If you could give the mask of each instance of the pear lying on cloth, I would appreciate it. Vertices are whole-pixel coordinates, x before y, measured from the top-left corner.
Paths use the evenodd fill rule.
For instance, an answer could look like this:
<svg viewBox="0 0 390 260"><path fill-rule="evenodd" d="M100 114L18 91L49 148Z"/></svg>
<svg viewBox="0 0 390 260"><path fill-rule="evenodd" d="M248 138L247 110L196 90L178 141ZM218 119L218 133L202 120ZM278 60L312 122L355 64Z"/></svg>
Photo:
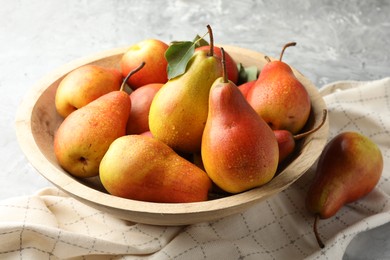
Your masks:
<svg viewBox="0 0 390 260"><path fill-rule="evenodd" d="M375 143L367 137L357 132L343 132L332 139L323 150L318 162L315 178L309 189L306 199L306 205L308 210L316 216L314 231L320 247L324 246L318 235L316 228L317 218L323 219L333 217L345 204L353 202L361 198L373 190L378 182L381 176L383 168L383 159L381 151Z"/></svg>

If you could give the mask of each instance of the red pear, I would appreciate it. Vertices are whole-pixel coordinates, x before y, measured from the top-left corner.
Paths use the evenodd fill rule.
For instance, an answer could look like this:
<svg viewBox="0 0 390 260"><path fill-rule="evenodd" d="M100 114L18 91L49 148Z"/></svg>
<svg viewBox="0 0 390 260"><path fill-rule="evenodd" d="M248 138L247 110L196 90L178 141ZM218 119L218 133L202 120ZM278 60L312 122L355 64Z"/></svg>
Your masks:
<svg viewBox="0 0 390 260"><path fill-rule="evenodd" d="M266 123L253 109L247 102L236 85L227 79L225 66L223 66L224 70L224 76L217 79L211 88L209 97L208 116L202 138L201 155L204 167L207 173L214 183L223 190L230 193L236 193L260 186L268 182L272 179L276 172L278 164L278 147L277 142L272 130Z"/></svg>
<svg viewBox="0 0 390 260"><path fill-rule="evenodd" d="M293 135L290 131L286 130L274 130L274 133L278 142L279 150L279 163L285 160L295 149L296 145L296 141L308 136L309 135L315 132L321 128L324 124L326 120L327 112L326 108L323 111L323 115L321 123L316 127L306 132L299 134Z"/></svg>
<svg viewBox="0 0 390 260"><path fill-rule="evenodd" d="M241 91L245 98L246 96L247 98L247 95L250 89L255 85L256 81L257 80L252 80L250 81L249 81L238 86L239 90Z"/></svg>
<svg viewBox="0 0 390 260"><path fill-rule="evenodd" d="M332 139L325 147L320 157L317 165L315 178L308 191L306 199L306 206L309 211L315 215L314 232L320 247L324 247L316 229L317 219L320 218L325 219L334 216L344 205L355 201L366 195L374 189L381 176L383 168L383 159L382 154L378 146L369 138L357 132L343 132Z"/></svg>
<svg viewBox="0 0 390 260"><path fill-rule="evenodd" d="M120 64L123 76L124 78L142 62L145 62L145 67L139 72L127 80L127 84L133 89L135 89L150 83L164 83L168 80L167 75L167 66L168 64L165 58L165 53L169 46L164 42L160 40L156 39L146 39L135 44L129 47L123 55L120 61Z"/></svg>
<svg viewBox="0 0 390 260"><path fill-rule="evenodd" d="M304 126L309 117L311 108L311 103L309 95L305 88L295 75L289 65L281 61L285 49L290 46L294 46L296 43L289 43L284 46L279 60L272 61L268 58L269 62L262 69L256 83L249 91L247 95L247 99L249 103L255 110L270 126L274 130L284 129L289 131L293 134L298 133Z"/></svg>
<svg viewBox="0 0 390 260"><path fill-rule="evenodd" d="M149 113L150 106L155 95L158 91L163 85L162 83L152 83L140 87L136 89L130 93L131 104L132 104L131 110L127 124L127 134L140 134L144 132L149 131L149 125L148 121Z"/></svg>

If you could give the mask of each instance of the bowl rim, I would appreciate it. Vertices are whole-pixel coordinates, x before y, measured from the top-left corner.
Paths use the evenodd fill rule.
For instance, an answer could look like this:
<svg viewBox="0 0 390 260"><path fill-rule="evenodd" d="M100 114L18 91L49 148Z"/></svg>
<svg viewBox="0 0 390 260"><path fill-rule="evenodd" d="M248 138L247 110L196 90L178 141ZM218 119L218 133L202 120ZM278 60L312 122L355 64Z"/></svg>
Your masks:
<svg viewBox="0 0 390 260"><path fill-rule="evenodd" d="M185 218L194 213L199 214L199 221L211 219L201 215L216 212L222 213L214 218L221 217L239 212L262 199L266 199L288 187L304 174L309 169L302 169L302 173L288 176L289 170L294 167L299 167L300 160L310 160L311 166L319 156L309 158L308 153L301 153L282 171L266 184L259 187L241 193L206 201L186 203L159 203L139 201L117 197L90 187L76 180L69 174L58 175L59 170L48 162L38 145L33 135L31 121L33 108L46 89L63 76L76 68L110 56L121 55L127 50L127 46L100 52L66 63L40 79L28 92L22 100L16 114L15 126L17 139L21 148L31 165L44 177L53 184L73 197L91 206L104 210L112 211L127 219L126 212L139 213L140 219L134 218L140 222L145 222L149 224L160 224L164 225L175 224L163 219L159 221L154 218L161 218L173 215ZM321 138L309 138L301 149L309 149L317 146L324 147L329 129L329 122L328 117L322 128L317 133L321 133ZM317 88L295 68L291 66L295 74L299 76L301 82L308 91L310 96L316 94L316 101L320 107L327 108ZM264 54L256 51L229 45L221 45L228 52L233 49L239 52L244 52L254 59L263 58ZM289 178L284 184L274 181L282 177ZM194 223L189 219L180 221L184 224ZM178 220L177 224L182 224Z"/></svg>

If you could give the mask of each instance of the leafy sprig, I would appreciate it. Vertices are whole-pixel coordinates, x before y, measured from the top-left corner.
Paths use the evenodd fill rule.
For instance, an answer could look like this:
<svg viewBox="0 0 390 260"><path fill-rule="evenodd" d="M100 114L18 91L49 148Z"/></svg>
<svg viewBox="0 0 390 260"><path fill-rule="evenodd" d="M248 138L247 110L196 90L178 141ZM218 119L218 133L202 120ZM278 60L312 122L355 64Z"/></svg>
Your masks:
<svg viewBox="0 0 390 260"><path fill-rule="evenodd" d="M165 57L168 63L167 70L168 75L168 79L172 79L185 73L187 65L189 61L192 57L194 53L196 48L210 44L203 38L208 34L207 33L201 38L198 34L193 41L173 41L170 45L165 53Z"/></svg>

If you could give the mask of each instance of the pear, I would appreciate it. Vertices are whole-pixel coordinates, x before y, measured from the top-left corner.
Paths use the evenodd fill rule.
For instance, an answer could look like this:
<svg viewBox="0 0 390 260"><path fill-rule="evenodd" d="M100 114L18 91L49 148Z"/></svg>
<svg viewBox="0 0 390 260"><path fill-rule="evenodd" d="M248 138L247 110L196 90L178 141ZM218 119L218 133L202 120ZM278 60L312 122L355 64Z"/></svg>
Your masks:
<svg viewBox="0 0 390 260"><path fill-rule="evenodd" d="M221 60L213 54L213 44L210 42L210 52L203 50L196 51L188 63L184 74L171 79L165 84L161 88L156 94L151 104L149 114L149 127L151 132L155 138L167 144L175 150L190 153L200 151L201 142L203 130L206 122L207 116L208 99L211 86L216 79L222 75L222 71ZM210 35L211 31L209 27Z"/></svg>
<svg viewBox="0 0 390 260"><path fill-rule="evenodd" d="M148 121L150 105L155 95L158 91L163 85L162 83L151 83L139 87L130 93L131 104L132 106L127 125L127 134L140 134L149 131L149 125Z"/></svg>
<svg viewBox="0 0 390 260"><path fill-rule="evenodd" d="M96 65L84 65L72 71L62 79L56 91L55 100L56 111L64 118L74 111L82 107L101 96L110 92L115 91L120 89L122 81L122 75L119 70L112 68L108 68Z"/></svg>
<svg viewBox="0 0 390 260"><path fill-rule="evenodd" d="M295 149L297 141L302 139L319 130L324 124L326 120L327 115L327 111L325 108L323 111L323 115L322 120L319 125L314 128L303 133L298 134L294 135L290 132L287 130L274 130L274 133L278 142L279 152L279 163L283 162L288 157L292 154Z"/></svg>
<svg viewBox="0 0 390 260"><path fill-rule="evenodd" d="M236 85L227 79L226 72L224 76L217 79L214 83L210 91L207 122L202 137L201 154L203 165L208 175L217 186L223 190L230 193L238 193L256 187L260 186L270 181L274 176L276 172L278 164L278 146L276 138L272 130L266 123L254 110L248 103Z"/></svg>
<svg viewBox="0 0 390 260"><path fill-rule="evenodd" d="M238 66L234 59L225 51L226 67L228 78L230 80L234 83L237 84L239 79L239 73ZM214 46L214 51L213 49L214 55L215 55L221 59L222 59L222 56L221 47ZM195 49L195 51L204 50L206 50L207 51L210 47L207 45L203 46L202 46Z"/></svg>
<svg viewBox="0 0 390 260"><path fill-rule="evenodd" d="M127 85L133 90L145 85L153 83L165 83L167 80L167 61L164 55L169 46L164 42L160 40L151 38L153 39L146 39L132 45L125 51L119 63L124 78L132 71L137 68L140 63L145 62L145 67L132 77L128 78Z"/></svg>
<svg viewBox="0 0 390 260"><path fill-rule="evenodd" d="M73 176L84 178L97 176L99 172L99 165L101 160L108 149L110 144L117 138L126 134L126 126L129 116L131 108L131 101L128 94L123 90L125 80L119 90L110 92L100 97L72 113L66 117L57 130L54 137L54 152L60 166ZM140 69L143 65L129 74L130 75Z"/></svg>
<svg viewBox="0 0 390 260"><path fill-rule="evenodd" d="M256 82L256 80L253 80L246 82L239 85L238 86L239 90L241 91L245 98L246 98L249 91L255 84Z"/></svg>
<svg viewBox="0 0 390 260"><path fill-rule="evenodd" d="M315 178L311 184L306 197L306 206L309 211L315 215L314 231L318 243L321 247L325 247L316 230L317 218L325 219L334 216L344 205L355 201L366 195L374 189L381 176L383 168L383 159L382 154L378 146L369 138L357 132L343 132L336 136L326 145L320 157L317 165Z"/></svg>
<svg viewBox="0 0 390 260"><path fill-rule="evenodd" d="M190 162L181 157L171 148L162 142L150 137L141 135L126 135L115 140L110 146L103 158L100 165L100 178L103 185L108 192L113 195L129 199L153 202L168 203L180 203L204 201L208 199L208 192L211 186L211 181L205 172Z"/></svg>
<svg viewBox="0 0 390 260"><path fill-rule="evenodd" d="M309 117L311 108L311 102L308 93L302 83L297 79L289 65L281 61L285 49L290 46L293 46L297 43L293 42L285 45L281 53L279 60L271 61L267 56L268 62L263 68L254 86L248 91L247 98L248 102L263 119L269 124L272 129L284 129L289 131L293 134L298 133L304 126Z"/></svg>

